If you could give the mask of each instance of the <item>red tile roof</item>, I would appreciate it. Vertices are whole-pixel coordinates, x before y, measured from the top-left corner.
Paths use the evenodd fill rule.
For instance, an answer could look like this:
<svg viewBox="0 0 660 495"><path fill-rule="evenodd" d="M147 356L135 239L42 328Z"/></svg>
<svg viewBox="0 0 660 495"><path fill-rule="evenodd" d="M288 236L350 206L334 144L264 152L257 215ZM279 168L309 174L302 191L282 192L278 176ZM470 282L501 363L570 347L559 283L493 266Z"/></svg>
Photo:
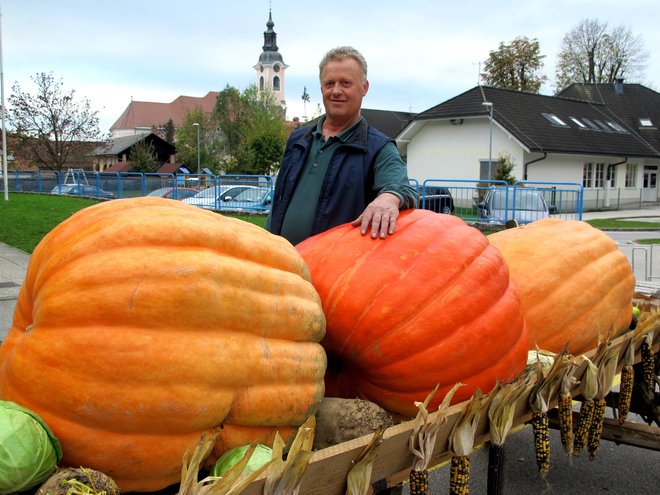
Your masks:
<svg viewBox="0 0 660 495"><path fill-rule="evenodd" d="M130 162L118 162L113 165L104 171L107 172L117 173L130 172L132 169L132 163Z"/></svg>
<svg viewBox="0 0 660 495"><path fill-rule="evenodd" d="M205 113L210 114L214 109L219 92L209 92L206 96L200 97L180 96L170 103L131 101L123 113L111 127L110 130L145 128L150 128L153 126L161 126L167 123L171 118L175 127L179 127L183 124L185 117L188 112L197 108L201 108Z"/></svg>

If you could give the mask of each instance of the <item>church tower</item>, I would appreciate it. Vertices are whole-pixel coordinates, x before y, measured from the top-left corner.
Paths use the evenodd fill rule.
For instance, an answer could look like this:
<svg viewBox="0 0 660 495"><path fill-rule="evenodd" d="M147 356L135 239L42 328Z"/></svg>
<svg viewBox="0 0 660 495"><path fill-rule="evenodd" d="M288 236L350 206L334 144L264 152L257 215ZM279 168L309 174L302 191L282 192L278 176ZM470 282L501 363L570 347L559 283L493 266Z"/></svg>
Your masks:
<svg viewBox="0 0 660 495"><path fill-rule="evenodd" d="M276 39L277 35L273 29L274 25L272 18L272 12L269 10L269 18L266 25L267 29L264 33L264 42L263 49L258 62L254 67L256 71L256 86L258 91L270 91L273 95L276 102L280 104L283 108L286 108L285 93L285 74L287 66L283 61L282 55L278 51Z"/></svg>

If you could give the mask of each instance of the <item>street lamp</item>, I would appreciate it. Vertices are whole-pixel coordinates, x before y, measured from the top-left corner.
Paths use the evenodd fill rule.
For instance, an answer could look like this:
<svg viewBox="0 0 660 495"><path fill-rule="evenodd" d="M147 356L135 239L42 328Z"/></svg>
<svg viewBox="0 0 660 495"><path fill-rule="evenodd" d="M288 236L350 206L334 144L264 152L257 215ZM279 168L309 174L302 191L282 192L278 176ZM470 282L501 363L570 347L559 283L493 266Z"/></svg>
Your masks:
<svg viewBox="0 0 660 495"><path fill-rule="evenodd" d="M193 127L197 127L197 172L198 176L201 172L200 163L200 124L198 123L193 123Z"/></svg>
<svg viewBox="0 0 660 495"><path fill-rule="evenodd" d="M493 112L493 103L486 101L481 104L489 110L489 148L488 171L488 180L492 180L492 175L491 171L492 167L492 146Z"/></svg>

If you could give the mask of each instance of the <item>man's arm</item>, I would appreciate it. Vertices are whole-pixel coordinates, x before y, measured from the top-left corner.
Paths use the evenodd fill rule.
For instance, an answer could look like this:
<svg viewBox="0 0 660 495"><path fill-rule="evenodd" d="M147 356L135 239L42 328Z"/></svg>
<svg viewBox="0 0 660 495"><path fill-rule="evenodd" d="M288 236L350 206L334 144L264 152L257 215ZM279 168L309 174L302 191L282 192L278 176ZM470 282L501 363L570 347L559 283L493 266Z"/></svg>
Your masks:
<svg viewBox="0 0 660 495"><path fill-rule="evenodd" d="M369 204L358 218L352 222L352 226L360 226L362 235L366 235L369 231L372 238L385 238L395 232L396 224L400 210L417 207L418 196L416 190L410 185L407 173L407 168L400 155L394 143L388 143L381 151L377 158L374 170L374 189L379 192L377 198Z"/></svg>

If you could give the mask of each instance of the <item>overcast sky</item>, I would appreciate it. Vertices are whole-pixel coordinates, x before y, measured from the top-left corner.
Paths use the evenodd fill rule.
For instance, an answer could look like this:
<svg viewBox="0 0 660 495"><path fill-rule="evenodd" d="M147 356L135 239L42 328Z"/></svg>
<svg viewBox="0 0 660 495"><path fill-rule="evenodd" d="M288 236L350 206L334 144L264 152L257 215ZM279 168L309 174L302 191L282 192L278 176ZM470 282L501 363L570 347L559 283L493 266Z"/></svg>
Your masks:
<svg viewBox="0 0 660 495"><path fill-rule="evenodd" d="M502 3L492 0L403 0L308 2L289 0L187 0L115 0L107 3L93 0L0 0L2 12L2 62L6 100L15 81L25 90L33 91L32 77L39 72L50 72L63 81L65 90L74 89L78 98L88 98L101 119L101 130L106 132L131 101L170 102L180 95L203 96L209 91L222 91L228 84L242 90L256 82L254 67L261 52L270 7L272 13L279 50L286 64L286 97L289 117L312 116L321 102L318 80L318 63L328 49L341 45L352 45L364 54L369 65L370 90L363 104L365 108L421 112L478 85L479 68L500 42L509 43L518 36L538 39L544 59L544 72L551 81L540 90L544 95L553 93L555 62L562 37L585 18L595 19L612 27L623 25L642 37L649 56L644 84L658 91L660 87L660 0L510 0ZM312 100L304 106L301 98L305 86Z"/></svg>

